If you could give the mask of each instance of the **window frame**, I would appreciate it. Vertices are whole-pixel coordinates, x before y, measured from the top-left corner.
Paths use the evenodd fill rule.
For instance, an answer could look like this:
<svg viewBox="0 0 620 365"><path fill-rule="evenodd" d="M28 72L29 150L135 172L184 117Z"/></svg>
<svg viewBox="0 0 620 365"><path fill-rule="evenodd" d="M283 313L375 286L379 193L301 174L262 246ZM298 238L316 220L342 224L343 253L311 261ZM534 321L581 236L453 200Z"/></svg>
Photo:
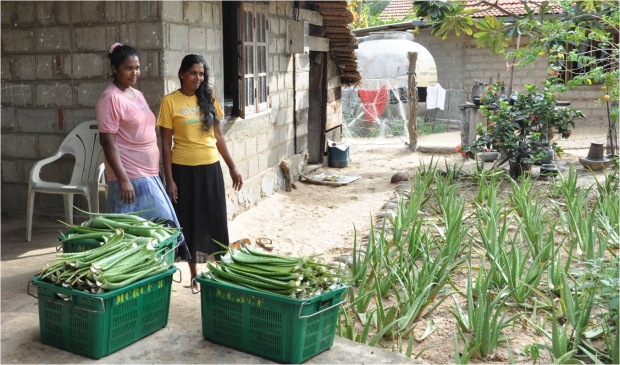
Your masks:
<svg viewBox="0 0 620 365"><path fill-rule="evenodd" d="M233 113L237 112L239 117L244 118L248 115L259 113L268 109L269 105L269 87L268 83L269 71L268 62L269 46L268 4L257 2L239 2L236 8L236 34L232 36L237 39L236 50L237 54L233 57L235 61L231 67L235 68L234 73L237 79L232 87L232 92L238 100L233 100Z"/></svg>

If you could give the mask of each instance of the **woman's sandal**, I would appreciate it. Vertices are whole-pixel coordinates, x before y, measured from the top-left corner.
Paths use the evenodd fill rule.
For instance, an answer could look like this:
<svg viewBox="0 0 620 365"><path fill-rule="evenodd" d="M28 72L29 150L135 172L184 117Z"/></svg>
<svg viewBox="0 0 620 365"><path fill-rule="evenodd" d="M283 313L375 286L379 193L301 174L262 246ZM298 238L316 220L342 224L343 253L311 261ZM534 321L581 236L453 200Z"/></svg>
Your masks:
<svg viewBox="0 0 620 365"><path fill-rule="evenodd" d="M262 237L257 239L256 240L256 244L268 251L269 251L273 250L272 241L271 239Z"/></svg>
<svg viewBox="0 0 620 365"><path fill-rule="evenodd" d="M241 239L229 244L229 248L235 250L235 249L239 249L246 246L251 244L251 241L247 238L243 238L245 239Z"/></svg>

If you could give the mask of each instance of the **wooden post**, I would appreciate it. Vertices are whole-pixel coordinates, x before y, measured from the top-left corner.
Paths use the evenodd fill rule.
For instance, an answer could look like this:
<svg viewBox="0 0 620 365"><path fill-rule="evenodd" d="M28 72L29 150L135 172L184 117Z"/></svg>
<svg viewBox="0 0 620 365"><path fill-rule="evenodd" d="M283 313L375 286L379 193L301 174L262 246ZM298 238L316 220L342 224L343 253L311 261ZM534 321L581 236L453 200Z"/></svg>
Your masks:
<svg viewBox="0 0 620 365"><path fill-rule="evenodd" d="M408 82L409 119L407 123L407 127L409 135L409 146L412 151L416 151L418 147L418 131L417 116L418 96L416 72L416 66L418 54L417 52L409 52L408 57L409 63Z"/></svg>

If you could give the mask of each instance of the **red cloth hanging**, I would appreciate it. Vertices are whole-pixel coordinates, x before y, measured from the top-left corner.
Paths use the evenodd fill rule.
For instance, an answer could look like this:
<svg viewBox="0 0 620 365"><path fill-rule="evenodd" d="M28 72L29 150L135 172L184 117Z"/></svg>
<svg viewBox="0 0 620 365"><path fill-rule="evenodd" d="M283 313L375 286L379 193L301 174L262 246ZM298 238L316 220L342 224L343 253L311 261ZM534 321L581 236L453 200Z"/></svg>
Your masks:
<svg viewBox="0 0 620 365"><path fill-rule="evenodd" d="M366 89L358 89L358 96L360 97L364 111L365 121L367 122L371 122L377 119L381 115L385 108L385 107L389 100L389 95L387 85L385 85L378 90Z"/></svg>

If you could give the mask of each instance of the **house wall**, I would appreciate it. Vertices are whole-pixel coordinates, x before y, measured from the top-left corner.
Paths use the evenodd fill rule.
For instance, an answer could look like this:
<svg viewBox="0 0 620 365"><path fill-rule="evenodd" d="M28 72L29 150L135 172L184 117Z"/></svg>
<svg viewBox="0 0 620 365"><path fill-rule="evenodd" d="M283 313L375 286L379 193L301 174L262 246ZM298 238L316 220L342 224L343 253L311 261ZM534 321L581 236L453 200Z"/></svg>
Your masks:
<svg viewBox="0 0 620 365"><path fill-rule="evenodd" d="M1 23L2 37L1 52L2 106L1 110L2 174L2 213L25 211L28 181L31 168L36 161L54 154L67 133L83 121L95 119L95 104L101 92L110 82L111 69L107 54L110 45L119 42L137 47L142 53L141 63L142 71L137 87L142 91L154 112L163 93L162 83L163 49L160 13L162 2L27 2L3 1L1 5ZM42 170L42 178L51 181L69 182L73 161L68 157ZM62 197L54 194L36 194L35 212L62 213ZM76 205L85 207L85 199L76 196Z"/></svg>
<svg viewBox="0 0 620 365"><path fill-rule="evenodd" d="M36 161L53 154L69 131L82 121L95 119L95 104L102 90L109 84L111 71L106 50L115 42L132 45L140 50L142 73L136 87L143 92L151 108L157 114L161 97L179 87L177 73L182 57L189 53L202 53L211 68L211 79L219 101L223 104L223 74L222 55L228 45L222 44L221 2L129 2L2 2L2 212L25 212L28 179L31 167ZM285 45L287 26L286 21L293 19L293 2L271 1L269 5L269 110L254 115L223 121L222 128L230 153L244 179L243 190L234 193L226 164L222 161L227 192L227 203L229 220L280 189L284 184L279 162L287 160L295 177L305 168L307 151L294 152L295 132L293 113L295 102L294 77L294 56L286 53ZM36 194L35 214L62 215L62 198L51 194ZM72 159L65 159L52 168L44 169L42 178L54 181L69 182ZM85 207L85 200L76 197L76 205Z"/></svg>
<svg viewBox="0 0 620 365"><path fill-rule="evenodd" d="M506 82L507 90L510 79L510 71L507 71L505 55L492 55L489 49L478 48L471 37L464 36L458 37L452 36L445 40L430 34L429 28L423 28L415 37L415 42L420 43L432 53L437 66L439 83L446 89L459 89L463 87L467 93L467 99L470 100L473 80L488 83L491 77L496 82L499 77ZM571 106L583 112L588 118L576 121L576 128L598 130L606 130L607 122L606 110L599 101L602 93L599 85L583 85L561 94L560 99L571 101ZM523 84L539 84L545 79L547 72L547 59L539 56L536 61L523 68L515 68L513 79L513 90L523 90ZM583 142L585 147L589 147L589 140L586 136ZM522 37L521 44L527 44L527 37ZM516 41L510 46L513 50L516 46ZM483 117L481 112L479 118Z"/></svg>

